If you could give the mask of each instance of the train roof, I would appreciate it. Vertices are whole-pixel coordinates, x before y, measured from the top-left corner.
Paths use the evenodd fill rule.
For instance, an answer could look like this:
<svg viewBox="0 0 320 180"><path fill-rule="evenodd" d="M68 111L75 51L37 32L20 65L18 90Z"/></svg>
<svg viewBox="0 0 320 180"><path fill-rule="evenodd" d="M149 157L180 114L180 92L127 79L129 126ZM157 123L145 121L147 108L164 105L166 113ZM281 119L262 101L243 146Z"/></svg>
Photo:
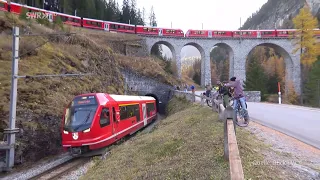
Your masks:
<svg viewBox="0 0 320 180"><path fill-rule="evenodd" d="M105 22L102 20L95 19L87 18L83 18L83 20L87 20L101 22Z"/></svg>
<svg viewBox="0 0 320 180"><path fill-rule="evenodd" d="M120 95L110 94L108 95L116 101L132 101L147 100L155 100L155 98L147 96L136 96L124 95Z"/></svg>

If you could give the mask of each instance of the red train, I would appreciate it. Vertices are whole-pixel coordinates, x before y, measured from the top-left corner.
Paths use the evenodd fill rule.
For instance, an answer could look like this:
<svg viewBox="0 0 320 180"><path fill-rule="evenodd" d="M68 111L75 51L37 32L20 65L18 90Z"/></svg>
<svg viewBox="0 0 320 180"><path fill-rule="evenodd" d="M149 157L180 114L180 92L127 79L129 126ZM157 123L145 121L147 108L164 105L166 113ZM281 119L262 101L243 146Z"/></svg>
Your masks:
<svg viewBox="0 0 320 180"><path fill-rule="evenodd" d="M251 38L274 38L278 37L285 38L294 35L295 29L289 29L267 30L237 30L233 31L217 30L194 30L190 29L185 33L180 29L165 28L153 27L148 27L144 26L121 23L99 20L69 15L68 14L58 13L15 3L9 3L4 0L0 0L0 11L6 11L17 14L20 14L23 6L25 8L29 11L28 16L37 17L37 12L41 12L42 14L46 14L49 20L52 21L56 20L57 17L60 17L63 23L75 26L94 29L115 32L147 35L160 36L180 37L201 38L211 38L228 37L232 38L236 37ZM320 37L320 29L315 29L316 36Z"/></svg>
<svg viewBox="0 0 320 180"><path fill-rule="evenodd" d="M73 154L81 154L88 151L102 148L111 144L128 135L132 134L150 123L157 118L157 107L155 98L147 96L137 96L115 95L100 93L92 93L90 94L84 94L77 96L70 102L65 110L65 114L62 121L61 131L62 135L62 145L64 150L72 153Z"/></svg>
<svg viewBox="0 0 320 180"><path fill-rule="evenodd" d="M227 37L234 38L232 37L240 38L238 37L247 38L268 38L281 37L281 38L285 37L289 37L293 35L296 30L292 29L288 29L268 30L240 30L232 31L212 30L193 30L189 29L186 33L186 37L199 38L212 38L223 37Z"/></svg>

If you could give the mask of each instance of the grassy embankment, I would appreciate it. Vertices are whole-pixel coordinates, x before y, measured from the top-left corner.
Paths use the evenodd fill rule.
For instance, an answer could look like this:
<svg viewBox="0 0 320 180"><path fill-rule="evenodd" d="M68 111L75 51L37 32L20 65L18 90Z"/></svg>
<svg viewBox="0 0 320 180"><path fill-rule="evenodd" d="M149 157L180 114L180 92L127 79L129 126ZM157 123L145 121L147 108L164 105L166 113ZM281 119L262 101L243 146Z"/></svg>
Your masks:
<svg viewBox="0 0 320 180"><path fill-rule="evenodd" d="M34 21L30 21L19 19L19 17L8 13L0 12L0 98L0 138L3 139L2 130L8 126L9 103L10 99L12 42L12 26L20 26L20 34L56 33L75 32L77 35L67 36L23 36L20 40L20 47L19 75L55 74L74 73L94 73L94 76L86 76L81 78L73 77L63 78L19 79L18 86L17 125L22 131L17 135L16 154L16 161L29 161L33 162L49 155L55 154L61 150L60 139L60 127L63 110L66 105L74 96L82 93L95 92L102 92L123 94L123 78L120 72L121 69L130 69L143 75L151 77L156 77L158 80L168 84L176 84L177 82L173 75L165 71L166 62L150 57L132 57L123 55L117 47L122 47L127 42L132 43L139 42L140 38L134 35L124 34L118 34L65 26L49 24L41 25Z"/></svg>
<svg viewBox="0 0 320 180"><path fill-rule="evenodd" d="M169 116L159 122L151 133L141 133L122 144L111 149L110 155L104 160L96 160L94 164L82 179L183 179L230 179L229 174L229 166L223 157L223 123L218 120L218 115L214 113L208 108L201 107L196 104L191 104L184 99L174 98L170 103L168 107L168 112ZM237 138L245 176L246 179L285 179L279 169L275 166L252 166L253 162L263 161L263 151L270 151L270 148L260 142L252 135L244 129L238 129L237 134Z"/></svg>

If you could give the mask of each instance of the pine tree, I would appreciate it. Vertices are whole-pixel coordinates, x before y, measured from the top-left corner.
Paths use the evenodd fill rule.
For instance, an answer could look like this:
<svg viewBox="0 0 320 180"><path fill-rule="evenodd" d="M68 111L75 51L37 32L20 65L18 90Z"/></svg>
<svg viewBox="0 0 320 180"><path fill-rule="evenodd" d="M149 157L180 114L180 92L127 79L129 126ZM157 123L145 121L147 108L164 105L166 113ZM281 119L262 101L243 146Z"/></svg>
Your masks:
<svg viewBox="0 0 320 180"><path fill-rule="evenodd" d="M262 100L266 99L265 98L264 96L267 92L267 88L266 84L267 80L267 77L262 66L257 59L258 58L253 58L248 64L248 68L246 74L245 89L249 91L261 91Z"/></svg>
<svg viewBox="0 0 320 180"><path fill-rule="evenodd" d="M319 88L320 82L320 57L318 57L318 60L314 63L313 67L312 67L308 77L308 80L305 86L305 92L306 102L311 105L320 107L320 86Z"/></svg>
<svg viewBox="0 0 320 180"><path fill-rule="evenodd" d="M153 6L152 5L150 12L149 21L149 25L153 27L156 27L157 25L156 17L155 14Z"/></svg>

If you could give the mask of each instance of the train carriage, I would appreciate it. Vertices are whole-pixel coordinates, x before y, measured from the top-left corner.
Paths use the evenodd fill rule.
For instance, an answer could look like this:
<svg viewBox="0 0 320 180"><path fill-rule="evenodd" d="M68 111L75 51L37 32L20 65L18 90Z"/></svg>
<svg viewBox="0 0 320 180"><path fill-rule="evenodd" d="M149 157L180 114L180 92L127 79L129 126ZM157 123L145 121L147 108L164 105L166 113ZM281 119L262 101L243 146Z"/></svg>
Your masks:
<svg viewBox="0 0 320 180"><path fill-rule="evenodd" d="M186 33L186 37L201 37L203 38L208 37L208 31L204 30L195 30L189 29Z"/></svg>
<svg viewBox="0 0 320 180"><path fill-rule="evenodd" d="M163 28L158 28L159 30L159 35L162 36L169 36L180 37L184 37L184 32L180 29Z"/></svg>
<svg viewBox="0 0 320 180"><path fill-rule="evenodd" d="M0 11L8 11L8 5L6 1L4 1L0 0Z"/></svg>
<svg viewBox="0 0 320 180"><path fill-rule="evenodd" d="M140 34L151 35L160 35L159 30L158 28L152 27L147 27L139 25L137 25L136 28L136 34Z"/></svg>
<svg viewBox="0 0 320 180"><path fill-rule="evenodd" d="M101 20L92 19L88 18L83 18L82 21L82 26L86 28L96 29L105 30L105 22Z"/></svg>
<svg viewBox="0 0 320 180"><path fill-rule="evenodd" d="M296 30L294 29L277 29L276 32L276 37L285 37L283 38L293 37L295 34Z"/></svg>
<svg viewBox="0 0 320 180"><path fill-rule="evenodd" d="M133 25L121 23L106 21L105 20L105 24L104 29L107 31L115 32L128 33L133 33L134 35L135 31L135 26Z"/></svg>
<svg viewBox="0 0 320 180"><path fill-rule="evenodd" d="M80 154L84 152L101 148L109 145L130 134L132 134L148 124L157 118L156 100L152 97L144 96L136 96L114 95L102 93L92 93L90 94L84 94L75 97L65 110L65 113L62 122L61 130L62 136L62 145L64 149L76 154Z"/></svg>
<svg viewBox="0 0 320 180"><path fill-rule="evenodd" d="M181 29L163 28L153 27L149 27L138 25L136 27L136 34L156 35L159 36L169 36L180 37L184 37L184 33Z"/></svg>
<svg viewBox="0 0 320 180"><path fill-rule="evenodd" d="M211 33L212 35L212 37L232 37L233 34L232 31L228 31L218 30L214 30L211 32L209 32L209 38Z"/></svg>
<svg viewBox="0 0 320 180"><path fill-rule="evenodd" d="M255 38L253 37L257 38L258 36L258 31L250 30L236 30L238 31L233 31L233 37L237 37L248 38Z"/></svg>
<svg viewBox="0 0 320 180"><path fill-rule="evenodd" d="M53 14L53 21L54 21L59 17L62 21L64 24L73 25L71 26L81 27L82 23L82 22L81 18L77 16L69 15L61 13L57 13L49 11L47 12L51 12L49 13Z"/></svg>

